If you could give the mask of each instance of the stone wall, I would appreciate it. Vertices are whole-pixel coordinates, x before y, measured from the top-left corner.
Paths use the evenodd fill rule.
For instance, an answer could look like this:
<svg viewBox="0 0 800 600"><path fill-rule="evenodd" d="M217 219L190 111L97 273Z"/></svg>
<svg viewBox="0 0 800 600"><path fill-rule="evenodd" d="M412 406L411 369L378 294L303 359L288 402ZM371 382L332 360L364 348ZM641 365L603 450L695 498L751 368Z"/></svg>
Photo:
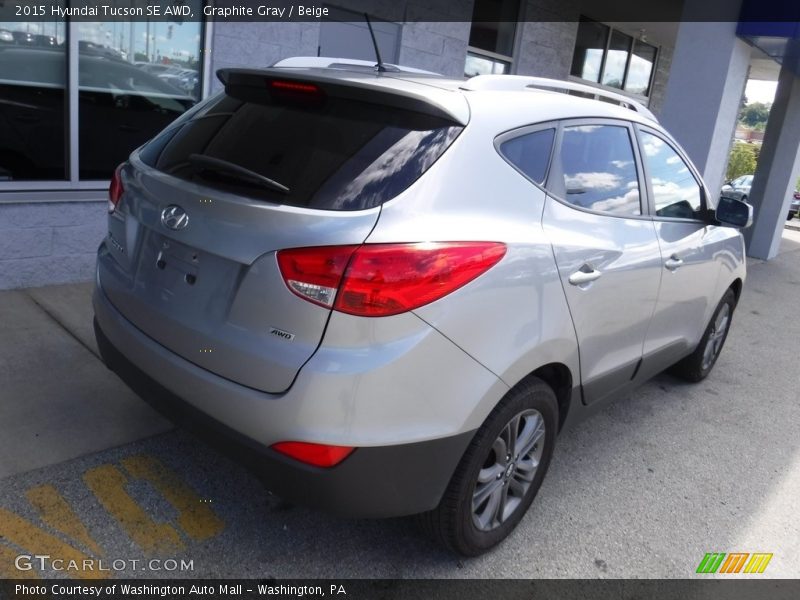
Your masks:
<svg viewBox="0 0 800 600"><path fill-rule="evenodd" d="M37 286L88 280L93 277L97 247L105 235L107 224L107 202L103 200L84 202L78 201L60 202L0 204L0 289Z"/></svg>

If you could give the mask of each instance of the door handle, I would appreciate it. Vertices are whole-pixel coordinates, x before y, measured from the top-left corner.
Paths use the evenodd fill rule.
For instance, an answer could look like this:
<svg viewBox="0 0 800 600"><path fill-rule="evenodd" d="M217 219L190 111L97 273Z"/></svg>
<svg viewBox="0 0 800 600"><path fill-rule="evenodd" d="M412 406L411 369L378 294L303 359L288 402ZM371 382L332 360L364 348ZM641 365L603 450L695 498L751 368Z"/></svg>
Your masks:
<svg viewBox="0 0 800 600"><path fill-rule="evenodd" d="M673 254L670 258L666 260L664 264L666 269L671 270L669 271L674 271L680 267L684 264L682 259L675 254Z"/></svg>
<svg viewBox="0 0 800 600"><path fill-rule="evenodd" d="M602 273L599 271L585 264L581 269L575 272L569 276L568 280L570 284L577 286L585 285L594 281L601 277Z"/></svg>

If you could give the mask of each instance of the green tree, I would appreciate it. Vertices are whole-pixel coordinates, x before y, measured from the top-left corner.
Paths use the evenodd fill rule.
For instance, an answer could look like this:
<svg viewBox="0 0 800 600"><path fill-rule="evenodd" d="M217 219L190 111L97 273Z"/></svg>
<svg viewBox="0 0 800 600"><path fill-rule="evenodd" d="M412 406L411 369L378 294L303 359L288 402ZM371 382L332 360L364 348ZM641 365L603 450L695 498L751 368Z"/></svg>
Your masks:
<svg viewBox="0 0 800 600"><path fill-rule="evenodd" d="M753 102L742 108L739 115L739 121L750 127L755 127L760 124L766 124L771 107L770 103Z"/></svg>
<svg viewBox="0 0 800 600"><path fill-rule="evenodd" d="M754 145L744 143L735 143L730 153L726 176L726 180L732 180L742 175L754 173L756 166L756 154Z"/></svg>

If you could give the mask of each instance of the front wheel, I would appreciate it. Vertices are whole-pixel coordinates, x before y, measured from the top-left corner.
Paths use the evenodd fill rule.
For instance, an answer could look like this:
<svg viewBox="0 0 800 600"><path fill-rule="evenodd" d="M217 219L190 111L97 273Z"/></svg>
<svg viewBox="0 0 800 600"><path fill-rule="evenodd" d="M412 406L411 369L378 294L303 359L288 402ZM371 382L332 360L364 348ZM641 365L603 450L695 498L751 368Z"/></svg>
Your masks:
<svg viewBox="0 0 800 600"><path fill-rule="evenodd" d="M510 392L492 412L474 437L457 468L438 507L432 511L420 516L421 525L432 536L447 547L465 556L479 555L505 539L521 520L534 498L546 473L553 452L558 421L556 396L549 386L537 378L531 378Z"/></svg>
<svg viewBox="0 0 800 600"><path fill-rule="evenodd" d="M690 382L699 382L708 376L717 360L727 337L736 303L736 297L732 290L728 289L721 300L695 351L672 367L671 371L676 375Z"/></svg>

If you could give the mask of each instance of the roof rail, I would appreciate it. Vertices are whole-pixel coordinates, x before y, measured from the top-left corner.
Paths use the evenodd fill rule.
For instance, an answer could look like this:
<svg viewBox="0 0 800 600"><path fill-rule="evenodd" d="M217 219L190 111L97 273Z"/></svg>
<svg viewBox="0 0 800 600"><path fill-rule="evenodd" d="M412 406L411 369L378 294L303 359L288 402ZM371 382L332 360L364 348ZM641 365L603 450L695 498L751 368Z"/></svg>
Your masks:
<svg viewBox="0 0 800 600"><path fill-rule="evenodd" d="M297 57L292 57L280 60L273 64L271 68L326 68L347 70L353 67L359 67L364 70L376 71L376 63L373 61L345 58L322 57L306 56L301 56ZM441 75L437 73L420 69L386 63L382 63L386 71L398 73L412 73L430 75Z"/></svg>
<svg viewBox="0 0 800 600"><path fill-rule="evenodd" d="M546 78L514 75L478 75L467 80L459 87L464 90L478 91L482 90L505 91L521 91L533 89L541 89L551 91L561 91L565 92L574 91L589 95L595 99L612 101L643 115L652 120L657 122L657 118L649 109L639 102L621 94L594 87L589 85Z"/></svg>

